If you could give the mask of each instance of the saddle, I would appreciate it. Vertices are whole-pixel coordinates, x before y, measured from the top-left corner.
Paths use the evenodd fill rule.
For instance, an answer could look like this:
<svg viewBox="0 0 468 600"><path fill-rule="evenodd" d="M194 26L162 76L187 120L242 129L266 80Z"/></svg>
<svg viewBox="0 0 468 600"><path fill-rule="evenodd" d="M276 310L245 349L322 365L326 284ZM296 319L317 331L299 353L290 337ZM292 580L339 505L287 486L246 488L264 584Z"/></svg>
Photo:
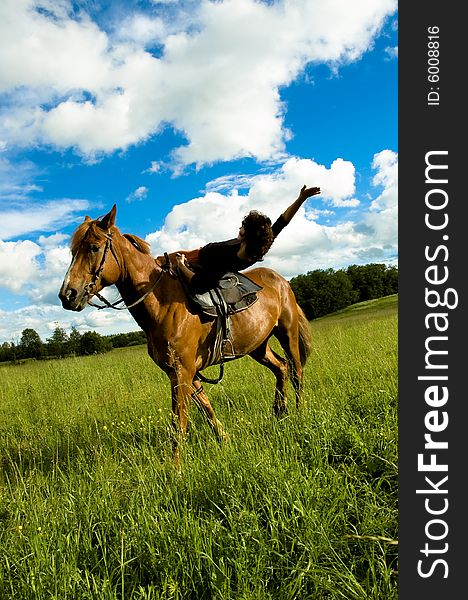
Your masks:
<svg viewBox="0 0 468 600"><path fill-rule="evenodd" d="M221 278L217 287L203 293L195 294L191 291L184 280L182 282L184 286L185 290L191 301L203 314L214 317L220 316L220 314L229 316L248 308L258 300L257 293L263 288L256 284L245 275L240 273L233 273L231 272L226 274Z"/></svg>

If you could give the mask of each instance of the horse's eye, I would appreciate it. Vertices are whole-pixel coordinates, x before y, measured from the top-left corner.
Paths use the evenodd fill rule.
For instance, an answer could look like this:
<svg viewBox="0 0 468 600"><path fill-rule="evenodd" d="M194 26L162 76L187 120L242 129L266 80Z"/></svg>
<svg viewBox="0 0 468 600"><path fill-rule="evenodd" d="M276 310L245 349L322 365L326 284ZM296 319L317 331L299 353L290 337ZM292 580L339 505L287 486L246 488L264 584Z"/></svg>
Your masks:
<svg viewBox="0 0 468 600"><path fill-rule="evenodd" d="M97 245L91 245L90 248L90 252L93 253L97 253L99 251L100 247Z"/></svg>

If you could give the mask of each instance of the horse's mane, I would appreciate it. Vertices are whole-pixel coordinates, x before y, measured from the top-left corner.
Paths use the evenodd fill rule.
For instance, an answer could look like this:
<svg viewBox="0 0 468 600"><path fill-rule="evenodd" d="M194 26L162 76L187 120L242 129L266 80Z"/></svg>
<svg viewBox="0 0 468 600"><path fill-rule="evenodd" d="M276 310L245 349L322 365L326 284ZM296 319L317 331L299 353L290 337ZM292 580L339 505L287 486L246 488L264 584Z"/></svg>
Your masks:
<svg viewBox="0 0 468 600"><path fill-rule="evenodd" d="M77 252L78 248L86 237L92 242L94 240L97 242L101 241L105 235L105 231L98 225L99 221L97 220L87 220L77 227L77 228L72 236L70 246L73 255ZM139 251L144 254L151 255L151 249L149 244L141 238L135 235L129 234L123 234L124 237ZM118 231L117 227L112 227L110 231Z"/></svg>
<svg viewBox="0 0 468 600"><path fill-rule="evenodd" d="M135 235L131 234L123 234L125 238L129 240L132 244L137 249L144 254L151 255L151 249L149 244L141 238Z"/></svg>
<svg viewBox="0 0 468 600"><path fill-rule="evenodd" d="M93 240L100 241L102 235L99 235L99 229L97 226L97 221L87 220L80 225L76 229L72 236L70 244L70 248L73 255L75 255L79 247L85 238L89 236ZM101 229L101 234L104 234Z"/></svg>

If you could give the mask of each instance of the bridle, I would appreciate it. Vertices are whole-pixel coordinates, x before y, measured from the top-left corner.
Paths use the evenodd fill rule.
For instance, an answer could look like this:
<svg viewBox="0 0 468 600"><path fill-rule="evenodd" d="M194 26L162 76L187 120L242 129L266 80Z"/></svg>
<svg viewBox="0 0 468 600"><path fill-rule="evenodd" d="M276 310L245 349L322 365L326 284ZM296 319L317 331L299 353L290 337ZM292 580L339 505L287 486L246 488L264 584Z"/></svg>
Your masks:
<svg viewBox="0 0 468 600"><path fill-rule="evenodd" d="M92 280L84 286L86 293L90 296L97 295L97 292L93 291L98 281L101 277L102 272L104 268L107 256L109 249L110 249L115 259L120 270L121 270L121 266L117 255L112 245L112 234L113 233L109 232L104 234L106 241L103 254L100 263L98 267L94 273L92 273Z"/></svg>
<svg viewBox="0 0 468 600"><path fill-rule="evenodd" d="M103 254L99 265L95 272L92 275L92 280L84 286L85 291L90 298L96 296L104 305L99 305L94 303L90 300L86 303L100 310L106 308L111 308L115 310L127 310L137 305L142 302L147 298L157 285L165 272L164 267L155 281L143 296L133 303L129 305L119 307L118 305L124 302L122 298L112 303L110 302L98 292L94 291L98 281L101 277L109 251L110 250L121 272L123 271L117 254L112 243L112 232L105 233L106 241Z"/></svg>

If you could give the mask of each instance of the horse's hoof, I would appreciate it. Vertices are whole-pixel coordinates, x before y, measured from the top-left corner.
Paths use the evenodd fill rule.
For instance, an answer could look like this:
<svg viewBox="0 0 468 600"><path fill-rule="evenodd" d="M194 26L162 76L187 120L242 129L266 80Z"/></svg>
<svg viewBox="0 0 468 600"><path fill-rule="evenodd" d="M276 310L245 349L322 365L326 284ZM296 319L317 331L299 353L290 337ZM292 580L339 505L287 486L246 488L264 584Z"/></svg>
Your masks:
<svg viewBox="0 0 468 600"><path fill-rule="evenodd" d="M229 435L226 433L220 421L216 420L216 433L218 440L223 442L226 443L230 441Z"/></svg>

